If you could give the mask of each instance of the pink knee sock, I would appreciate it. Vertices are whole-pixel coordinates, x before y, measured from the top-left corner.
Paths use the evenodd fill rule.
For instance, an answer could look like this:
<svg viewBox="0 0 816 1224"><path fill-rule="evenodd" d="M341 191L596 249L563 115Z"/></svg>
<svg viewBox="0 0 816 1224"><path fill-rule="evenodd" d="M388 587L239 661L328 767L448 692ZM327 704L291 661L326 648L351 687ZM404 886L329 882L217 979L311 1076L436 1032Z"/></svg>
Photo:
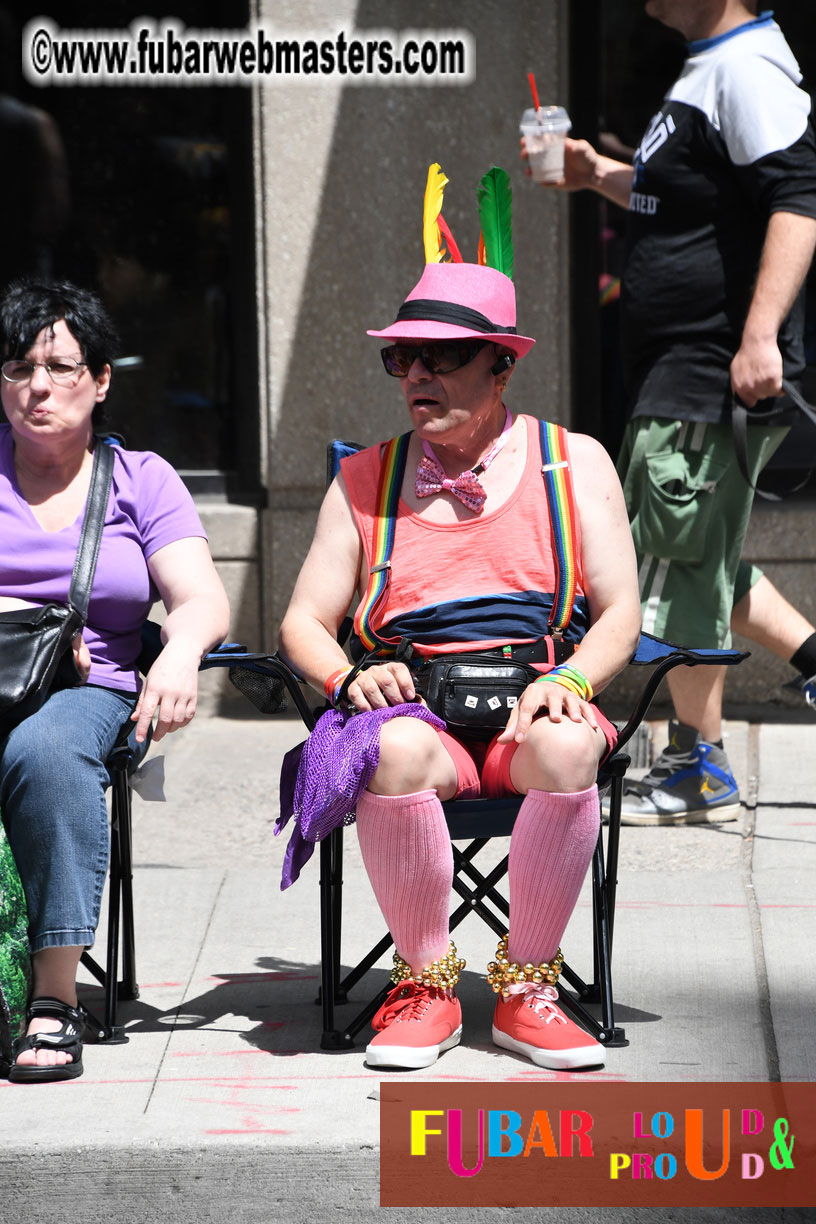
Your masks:
<svg viewBox="0 0 816 1224"><path fill-rule="evenodd" d="M511 838L508 875L510 892L509 957L511 962L539 964L554 957L575 905L597 841L600 818L597 786L580 792L567 794L530 789L520 809Z"/></svg>
<svg viewBox="0 0 816 1224"><path fill-rule="evenodd" d="M382 796L366 791L357 803L356 816L359 844L369 878L399 955L417 972L447 953L449 944L449 912L453 867L451 843L441 804L434 789L401 796Z"/></svg>

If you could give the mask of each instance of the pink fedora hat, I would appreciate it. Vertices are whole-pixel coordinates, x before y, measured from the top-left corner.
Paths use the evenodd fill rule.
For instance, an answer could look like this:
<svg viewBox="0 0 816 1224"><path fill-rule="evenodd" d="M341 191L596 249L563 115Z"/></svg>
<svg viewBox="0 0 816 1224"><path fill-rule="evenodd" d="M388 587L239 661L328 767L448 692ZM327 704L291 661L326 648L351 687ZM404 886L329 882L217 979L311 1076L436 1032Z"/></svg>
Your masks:
<svg viewBox="0 0 816 1224"><path fill-rule="evenodd" d="M534 339L516 334L516 302L513 282L504 274L488 266L458 262L428 263L419 281L398 311L395 323L383 330L367 330L370 336L395 340L483 339L497 342L511 350L518 357L524 356L535 343Z"/></svg>

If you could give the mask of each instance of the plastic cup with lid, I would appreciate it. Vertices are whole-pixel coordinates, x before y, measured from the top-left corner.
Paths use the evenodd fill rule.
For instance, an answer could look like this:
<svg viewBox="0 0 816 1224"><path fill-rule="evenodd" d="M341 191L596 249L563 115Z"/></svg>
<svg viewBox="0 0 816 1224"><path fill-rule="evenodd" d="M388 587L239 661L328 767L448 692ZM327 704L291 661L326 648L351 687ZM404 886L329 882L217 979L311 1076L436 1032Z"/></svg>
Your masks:
<svg viewBox="0 0 816 1224"><path fill-rule="evenodd" d="M525 142L529 165L533 180L537 182L560 182L564 176L564 144L566 135L572 125L564 107L552 105L526 109L521 120L520 129Z"/></svg>

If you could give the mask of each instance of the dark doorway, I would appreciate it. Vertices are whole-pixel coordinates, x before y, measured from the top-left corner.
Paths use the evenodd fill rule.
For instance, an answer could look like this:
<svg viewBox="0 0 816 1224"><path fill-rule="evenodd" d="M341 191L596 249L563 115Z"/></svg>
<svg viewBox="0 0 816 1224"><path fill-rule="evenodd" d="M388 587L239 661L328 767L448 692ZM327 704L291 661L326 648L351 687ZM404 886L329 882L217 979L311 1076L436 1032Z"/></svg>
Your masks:
<svg viewBox="0 0 816 1224"><path fill-rule="evenodd" d="M15 176L5 175L0 282L26 273L65 277L98 289L117 320L124 343L109 402L110 423L134 449L155 449L175 465L195 491L212 491L239 500L255 500L260 485L257 464L257 333L255 303L251 96L246 86L132 87L93 83L36 88L20 72L22 30L35 11L49 10L50 21L62 30L122 30L146 10L138 0L60 0L59 4L32 6L29 0L0 0L0 103L5 133L16 131ZM181 0L172 7L178 21L191 29L239 28L248 22L247 0Z"/></svg>

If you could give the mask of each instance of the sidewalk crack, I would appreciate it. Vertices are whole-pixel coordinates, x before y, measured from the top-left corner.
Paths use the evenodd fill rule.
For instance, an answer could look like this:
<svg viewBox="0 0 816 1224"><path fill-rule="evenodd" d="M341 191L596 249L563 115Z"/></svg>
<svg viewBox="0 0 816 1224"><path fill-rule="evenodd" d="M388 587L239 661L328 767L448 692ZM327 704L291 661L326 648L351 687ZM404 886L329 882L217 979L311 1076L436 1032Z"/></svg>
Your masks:
<svg viewBox="0 0 816 1224"><path fill-rule="evenodd" d="M163 1069L168 1052L170 1042L176 1030L175 1023L181 1013L187 995L190 991L192 983L197 973L202 954L227 877L227 872L223 872L210 911L193 965L184 986L182 999L176 1009L173 1022L170 1026L164 1048L157 1067L143 1112L144 1114L148 1112Z"/></svg>
<svg viewBox="0 0 816 1224"><path fill-rule="evenodd" d="M749 792L746 807L746 828L741 851L741 866L743 886L749 918L756 975L761 1026L767 1061L769 1082L781 1082L779 1055L775 1034L760 912L753 881L753 855L755 840L758 804L760 758L759 753L759 723L750 723L748 729L748 758Z"/></svg>

